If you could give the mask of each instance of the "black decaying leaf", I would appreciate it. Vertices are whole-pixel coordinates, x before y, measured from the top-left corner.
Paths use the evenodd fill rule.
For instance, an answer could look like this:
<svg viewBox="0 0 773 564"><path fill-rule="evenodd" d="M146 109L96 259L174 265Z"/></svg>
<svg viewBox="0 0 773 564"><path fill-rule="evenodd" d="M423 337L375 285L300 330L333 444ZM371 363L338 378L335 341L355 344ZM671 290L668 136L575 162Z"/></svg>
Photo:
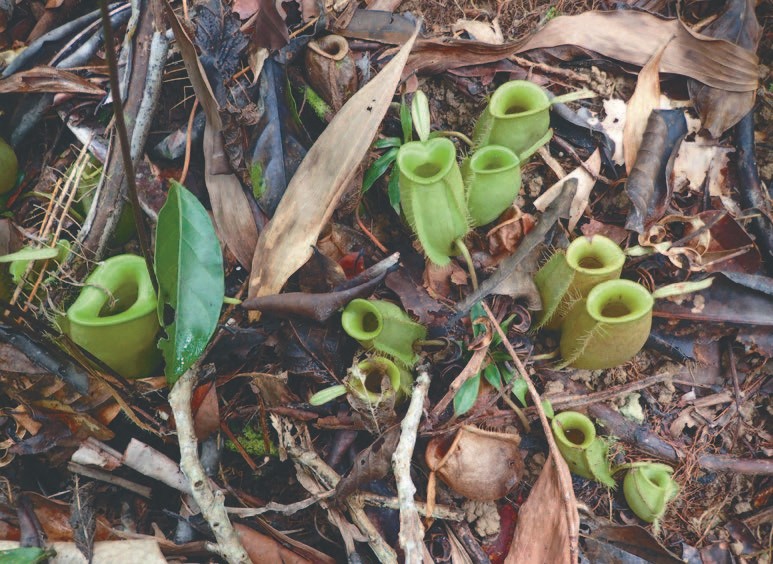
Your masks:
<svg viewBox="0 0 773 564"><path fill-rule="evenodd" d="M301 141L301 135L291 113L288 103L287 79L283 67L278 63L270 59L265 62L260 78L260 95L262 110L257 127L257 136L252 149L250 166L253 172L253 178L259 177L261 186L253 186L261 207L271 217L284 194L290 180L306 154L306 149Z"/></svg>
<svg viewBox="0 0 773 564"><path fill-rule="evenodd" d="M687 131L686 121L682 110L655 110L650 115L637 157L626 184L626 190L633 204L626 223L626 228L640 233L644 232L648 225L662 217L670 201L670 188L667 179L667 173L669 162L673 157Z"/></svg>

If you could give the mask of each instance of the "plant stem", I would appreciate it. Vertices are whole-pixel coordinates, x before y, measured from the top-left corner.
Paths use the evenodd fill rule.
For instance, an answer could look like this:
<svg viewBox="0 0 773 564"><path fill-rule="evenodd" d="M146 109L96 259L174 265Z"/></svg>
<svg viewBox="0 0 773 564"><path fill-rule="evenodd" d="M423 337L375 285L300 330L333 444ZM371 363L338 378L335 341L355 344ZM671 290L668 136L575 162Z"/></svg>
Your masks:
<svg viewBox="0 0 773 564"><path fill-rule="evenodd" d="M455 242L457 248L465 259L471 279L473 290L478 291L478 281L473 262L470 254L464 242L460 237Z"/></svg>
<svg viewBox="0 0 773 564"><path fill-rule="evenodd" d="M135 224L141 250L146 262L154 290L158 293L158 284L155 274L150 242L139 201L124 114L118 75L113 33L108 7L107 0L99 0L104 36L105 52L109 70L110 86L112 92L114 113L124 167L124 171L129 195L132 205Z"/></svg>
<svg viewBox="0 0 773 564"><path fill-rule="evenodd" d="M438 137L456 137L467 145L471 148L474 146L473 141L469 137L462 133L457 131L436 131L438 132L433 132L433 136Z"/></svg>

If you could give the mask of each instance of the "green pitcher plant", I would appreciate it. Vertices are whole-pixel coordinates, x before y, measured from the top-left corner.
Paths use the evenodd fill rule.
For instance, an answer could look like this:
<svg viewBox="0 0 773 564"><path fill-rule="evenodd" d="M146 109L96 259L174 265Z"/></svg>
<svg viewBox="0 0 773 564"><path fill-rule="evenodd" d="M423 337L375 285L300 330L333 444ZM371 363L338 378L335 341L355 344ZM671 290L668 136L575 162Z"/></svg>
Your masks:
<svg viewBox="0 0 773 564"><path fill-rule="evenodd" d="M616 485L612 475L608 455L608 444L602 439L596 436L595 426L588 417L580 413L572 411L566 411L556 415L551 422L551 426L558 448L568 465L571 472L585 478L597 481L613 489Z"/></svg>
<svg viewBox="0 0 773 564"><path fill-rule="evenodd" d="M582 236L575 239L565 251L559 251L553 254L534 276L534 281L540 293L543 308L538 325L551 329L558 329L574 302L587 296L591 289L601 282L619 278L625 261L625 255L619 246L607 237L600 235Z"/></svg>
<svg viewBox="0 0 773 564"><path fill-rule="evenodd" d="M602 369L614 367L628 361L639 352L648 339L651 327L654 298L647 288L637 283L627 280L608 280L597 285L589 293L587 297L576 302L563 321L559 348L565 363L576 368L591 369Z"/></svg>
<svg viewBox="0 0 773 564"><path fill-rule="evenodd" d="M463 239L470 229L470 223L465 202L464 184L456 156L456 149L452 141L446 138L433 138L426 141L415 141L403 144L398 151L396 162L399 173L400 202L407 221L430 261L441 266L450 263L450 257L462 253Z"/></svg>
<svg viewBox="0 0 773 564"><path fill-rule="evenodd" d="M107 259L98 266L85 281L85 286L60 323L63 331L77 344L125 378L141 378L153 375L161 364L161 355L156 346L160 326L157 314L157 300L144 258L134 255L124 254Z"/></svg>
<svg viewBox="0 0 773 564"><path fill-rule="evenodd" d="M588 91L574 92L551 99L543 88L532 82L524 80L512 80L497 88L475 126L473 141L475 146L500 145L506 147L518 155L524 155L528 149L533 147L532 153L551 139L549 108L553 104L586 98L595 95Z"/></svg>
<svg viewBox="0 0 773 564"><path fill-rule="evenodd" d="M379 300L354 299L344 308L341 319L341 323L345 332L356 340L366 349L373 349L407 367L415 365L419 358L414 349L414 342L426 338L426 328L420 324L415 322L398 306L390 302Z"/></svg>
<svg viewBox="0 0 773 564"><path fill-rule="evenodd" d="M356 398L369 405L376 405L385 401L392 403L407 397L410 393L413 379L409 372L385 357L374 356L357 363L349 370L343 384L329 387L319 391L310 398L309 403L316 406L322 405L347 393L353 394Z"/></svg>
<svg viewBox="0 0 773 564"><path fill-rule="evenodd" d="M672 476L673 468L664 464L651 462L639 462L619 467L629 469L623 481L623 491L627 502L633 512L643 521L654 524L657 530L660 520L665 513L668 503L678 495L679 488Z"/></svg>

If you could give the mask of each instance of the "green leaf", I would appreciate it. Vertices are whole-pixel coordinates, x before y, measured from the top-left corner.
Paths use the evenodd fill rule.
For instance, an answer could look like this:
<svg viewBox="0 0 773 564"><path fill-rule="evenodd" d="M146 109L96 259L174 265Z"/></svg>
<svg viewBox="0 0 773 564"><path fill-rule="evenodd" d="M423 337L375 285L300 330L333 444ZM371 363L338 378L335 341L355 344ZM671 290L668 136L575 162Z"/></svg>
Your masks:
<svg viewBox="0 0 773 564"><path fill-rule="evenodd" d="M522 377L517 379L513 382L512 389L513 394L519 401L526 408L526 394L528 390L527 384Z"/></svg>
<svg viewBox="0 0 773 564"><path fill-rule="evenodd" d="M414 95L411 106L411 115L414 126L421 141L426 142L430 136L431 120L427 96L419 89Z"/></svg>
<svg viewBox="0 0 773 564"><path fill-rule="evenodd" d="M59 253L59 247L48 247L38 248L24 247L18 251L10 254L0 256L0 263L4 263L16 261L30 261L50 259L56 257Z"/></svg>
<svg viewBox="0 0 773 564"><path fill-rule="evenodd" d="M480 323L475 323L475 319L476 320L480 318L486 318L486 313L479 301L471 307L470 314L470 319L472 322L473 336L477 337L485 331L485 325Z"/></svg>
<svg viewBox="0 0 773 564"><path fill-rule="evenodd" d="M45 549L37 547L23 547L14 549L0 551L0 564L36 564L44 561L57 554L53 549Z"/></svg>
<svg viewBox="0 0 773 564"><path fill-rule="evenodd" d="M570 286L574 276L574 270L568 265L564 252L556 252L538 271L534 277L534 281L540 292L543 307L541 317L535 328L539 328L549 322L552 317L556 314Z"/></svg>
<svg viewBox="0 0 773 564"><path fill-rule="evenodd" d="M388 194L390 203L395 210L398 215L400 214L400 202L399 179L399 174L393 171L390 177L388 185Z"/></svg>
<svg viewBox="0 0 773 564"><path fill-rule="evenodd" d="M555 415L552 405L549 400L544 399L546 400L542 400L542 406L545 413L548 419L552 419L556 416Z"/></svg>
<svg viewBox="0 0 773 564"><path fill-rule="evenodd" d="M501 389L502 385L502 379L500 371L498 367L495 363L490 363L484 368L483 374L486 379L493 387L497 389Z"/></svg>
<svg viewBox="0 0 773 564"><path fill-rule="evenodd" d="M319 406L329 402L347 393L347 388L343 385L335 385L321 390L317 392L309 399L309 403L314 406Z"/></svg>
<svg viewBox="0 0 773 564"><path fill-rule="evenodd" d="M413 127L410 108L405 102L404 96L400 105L400 119L403 137L403 142L406 143L412 141L412 133Z"/></svg>
<svg viewBox="0 0 773 564"><path fill-rule="evenodd" d="M468 411L474 404L477 398L480 384L480 372L473 377L464 382L455 395L453 402L455 415L462 415Z"/></svg>
<svg viewBox="0 0 773 564"><path fill-rule="evenodd" d="M196 361L204 350L216 327L224 296L224 281L223 260L219 240L207 212L195 196L179 183L172 181L166 203L159 212L155 252L155 269L159 285L158 310L159 319L166 332L167 338L160 340L159 345L166 363L166 377L170 387Z"/></svg>
<svg viewBox="0 0 773 564"><path fill-rule="evenodd" d="M398 137L389 137L376 140L372 146L376 149L381 149L388 148L397 147L399 148L402 144L402 140Z"/></svg>
<svg viewBox="0 0 773 564"><path fill-rule="evenodd" d="M391 148L377 159L373 163L366 171L363 177L362 194L366 193L380 177L384 175L395 160L398 152L398 148Z"/></svg>

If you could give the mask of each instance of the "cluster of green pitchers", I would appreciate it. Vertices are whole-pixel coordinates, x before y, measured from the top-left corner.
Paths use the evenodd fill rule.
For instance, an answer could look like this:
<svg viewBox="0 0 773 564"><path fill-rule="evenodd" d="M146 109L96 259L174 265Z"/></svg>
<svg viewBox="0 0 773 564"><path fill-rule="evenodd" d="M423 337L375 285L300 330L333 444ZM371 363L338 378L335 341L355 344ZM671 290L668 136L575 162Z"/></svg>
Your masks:
<svg viewBox="0 0 773 564"><path fill-rule="evenodd" d="M439 265L446 265L452 256L458 254L460 242L471 228L492 222L513 203L521 187L521 163L551 139L552 132L549 128L549 108L552 103L545 91L534 83L519 80L507 82L496 90L476 126L473 139L475 150L459 168L455 145L448 138L438 137L402 144L397 156L401 205L407 220L430 260Z"/></svg>

